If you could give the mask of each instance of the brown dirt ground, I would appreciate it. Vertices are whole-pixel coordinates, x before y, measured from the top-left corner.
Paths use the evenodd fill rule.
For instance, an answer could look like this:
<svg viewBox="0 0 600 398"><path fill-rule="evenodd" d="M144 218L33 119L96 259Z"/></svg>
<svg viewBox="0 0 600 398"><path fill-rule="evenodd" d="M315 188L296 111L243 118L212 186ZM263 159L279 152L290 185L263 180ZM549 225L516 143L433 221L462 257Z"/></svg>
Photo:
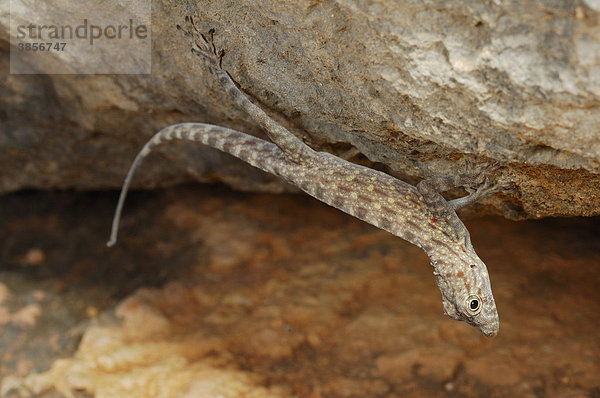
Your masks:
<svg viewBox="0 0 600 398"><path fill-rule="evenodd" d="M0 397L42 396L220 397L600 397L600 219L559 219L516 223L496 218L466 220L475 246L489 269L501 320L500 336L486 340L476 329L443 317L440 298L427 257L417 247L304 196L239 194L218 186L132 193L126 205L119 244L111 250L105 247L117 193L26 192L0 197Z"/></svg>

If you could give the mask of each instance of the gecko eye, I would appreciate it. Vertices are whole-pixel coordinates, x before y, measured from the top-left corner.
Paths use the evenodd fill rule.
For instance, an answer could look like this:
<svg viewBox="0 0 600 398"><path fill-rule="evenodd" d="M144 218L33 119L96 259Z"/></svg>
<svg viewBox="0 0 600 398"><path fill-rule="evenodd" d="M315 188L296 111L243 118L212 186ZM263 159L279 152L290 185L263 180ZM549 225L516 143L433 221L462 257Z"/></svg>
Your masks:
<svg viewBox="0 0 600 398"><path fill-rule="evenodd" d="M477 315L481 310L481 299L479 296L475 295L471 295L467 298L468 308L469 312L473 315Z"/></svg>

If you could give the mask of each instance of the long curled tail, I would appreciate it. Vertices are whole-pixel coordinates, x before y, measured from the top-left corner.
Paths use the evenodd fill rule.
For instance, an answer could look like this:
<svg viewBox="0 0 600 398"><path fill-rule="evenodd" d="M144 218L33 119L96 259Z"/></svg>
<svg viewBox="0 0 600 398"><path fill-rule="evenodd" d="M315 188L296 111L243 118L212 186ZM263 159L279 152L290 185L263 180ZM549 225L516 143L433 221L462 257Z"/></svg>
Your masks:
<svg viewBox="0 0 600 398"><path fill-rule="evenodd" d="M164 142L175 139L192 141L196 141L230 154L256 167L273 174L280 175L280 167L287 162L283 153L277 146L271 143L238 131L214 125L198 123L181 123L164 128L154 135L144 146L136 156L125 179L113 219L111 233L107 246L111 247L116 243L121 215L124 204L133 176L145 157L157 146Z"/></svg>

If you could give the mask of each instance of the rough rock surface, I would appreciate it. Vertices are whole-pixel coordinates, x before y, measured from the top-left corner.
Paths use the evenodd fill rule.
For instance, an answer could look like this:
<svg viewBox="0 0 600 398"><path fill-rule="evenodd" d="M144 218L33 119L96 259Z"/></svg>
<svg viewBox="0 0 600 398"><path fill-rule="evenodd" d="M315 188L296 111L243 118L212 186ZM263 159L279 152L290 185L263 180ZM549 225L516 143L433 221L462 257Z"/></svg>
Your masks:
<svg viewBox="0 0 600 398"><path fill-rule="evenodd" d="M354 146L366 157L357 160L383 167L410 181L460 170L462 153L497 159L505 164L502 178L515 180L519 189L513 194L487 199L488 206L473 211L500 213L509 218L600 214L600 6L597 1L527 1L480 2L357 0L276 2L224 0L183 1L157 0L153 2L152 75L9 76L8 6L0 15L0 129L0 193L27 188L105 189L119 187L125 172L141 144L163 126L182 121L197 121L220 124L260 136L261 132L232 103L190 53L188 43L174 27L188 14L196 16L202 29L217 28L217 40L227 51L224 65L248 95L278 120L318 148L338 153ZM202 181L222 180L239 189L283 190L281 183L219 153L186 145L174 145L164 150L168 158L152 157L133 185L147 188L195 178Z"/></svg>
<svg viewBox="0 0 600 398"><path fill-rule="evenodd" d="M489 340L472 327L443 317L440 295L425 254L410 244L313 200L297 195L255 195L204 187L132 194L119 244L112 249L105 248L115 193L17 193L0 198L0 396L4 398L29 397L275 397L387 397L532 397L597 397L600 393L600 290L600 225L597 218L514 222L495 217L481 218L467 223L479 253L488 266L501 319L500 334Z"/></svg>

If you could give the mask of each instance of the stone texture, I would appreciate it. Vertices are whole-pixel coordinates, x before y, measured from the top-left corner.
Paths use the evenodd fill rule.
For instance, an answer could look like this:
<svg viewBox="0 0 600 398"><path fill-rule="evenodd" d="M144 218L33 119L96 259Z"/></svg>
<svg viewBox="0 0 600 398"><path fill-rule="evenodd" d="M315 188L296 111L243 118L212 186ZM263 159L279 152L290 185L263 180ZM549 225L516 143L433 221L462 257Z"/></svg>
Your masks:
<svg viewBox="0 0 600 398"><path fill-rule="evenodd" d="M219 0L188 1L154 0L153 5L152 75L9 76L8 7L0 16L0 129L0 193L27 188L107 189L119 187L126 170L140 146L158 129L183 120L220 124L263 137L262 133L236 108L190 53L188 43L174 27L188 14L195 16L201 28L216 27L218 43L227 49L224 66L255 102L316 148L340 153L354 146L364 155L354 160L383 168L413 183L425 177L460 171L462 153L497 159L505 164L501 179L514 179L519 189L513 194L493 197L470 212L502 214L510 218L600 214L600 8L596 1L404 2L385 0L316 2L309 0L278 2ZM277 191L289 189L278 181L214 151L188 145L171 145L146 163L133 186L147 188L189 180L210 181L221 180L239 189Z"/></svg>

